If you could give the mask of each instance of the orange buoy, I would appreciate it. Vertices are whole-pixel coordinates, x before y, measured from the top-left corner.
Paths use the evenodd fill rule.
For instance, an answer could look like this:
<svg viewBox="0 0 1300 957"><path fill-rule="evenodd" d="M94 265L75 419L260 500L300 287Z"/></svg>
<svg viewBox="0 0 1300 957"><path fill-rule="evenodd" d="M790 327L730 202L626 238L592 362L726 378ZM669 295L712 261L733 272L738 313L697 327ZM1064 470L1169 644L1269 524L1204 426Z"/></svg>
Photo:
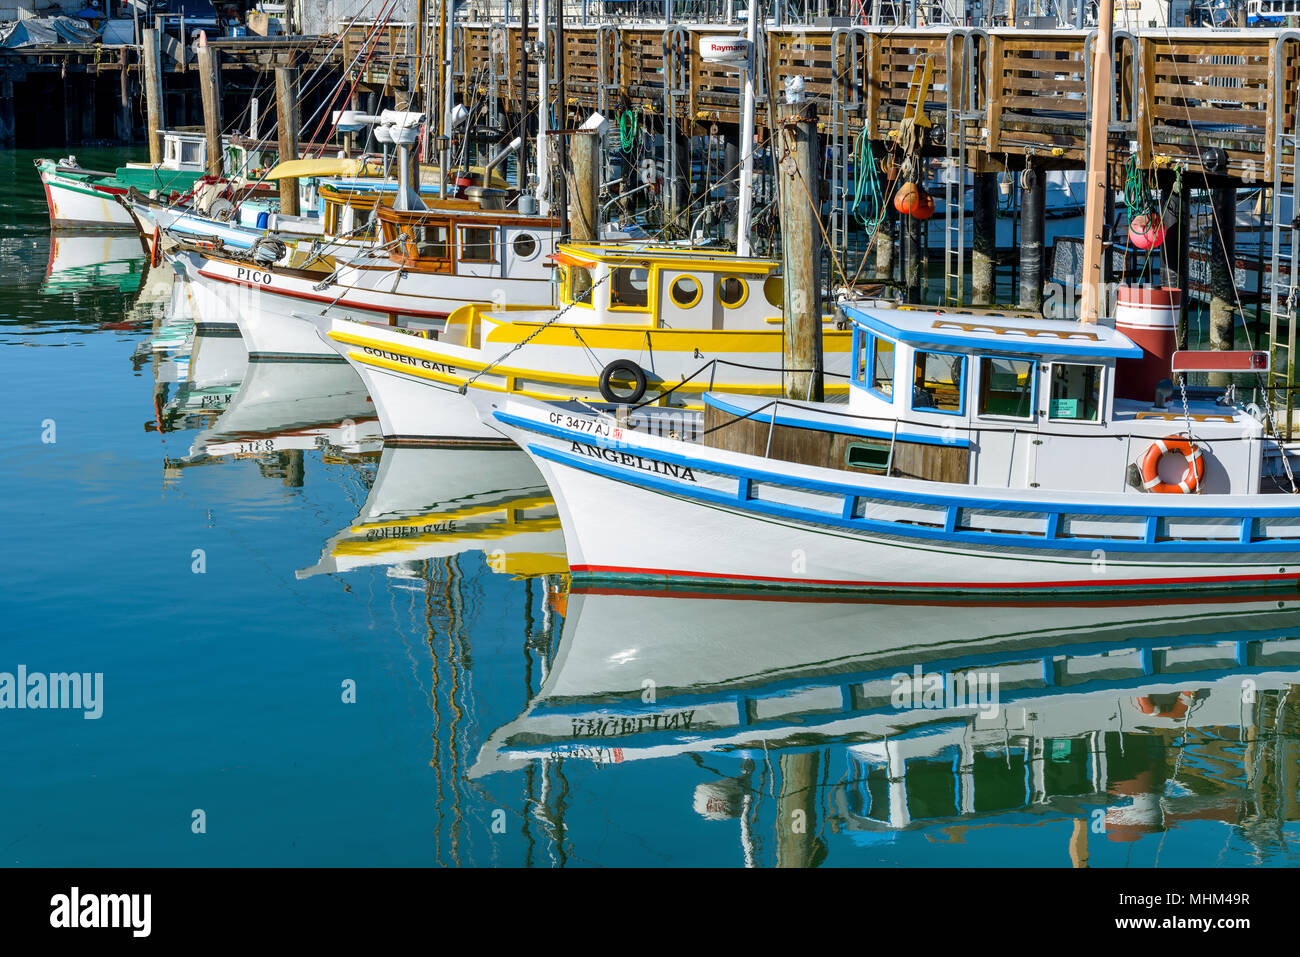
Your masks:
<svg viewBox="0 0 1300 957"><path fill-rule="evenodd" d="M1144 489L1151 492L1189 494L1194 492L1204 476L1205 461L1200 449L1193 443L1176 435L1172 435L1155 441L1145 453L1140 466ZM1159 476L1159 463L1166 453L1175 453L1183 455L1187 463L1187 467L1178 483L1174 484L1163 482Z"/></svg>
<svg viewBox="0 0 1300 957"><path fill-rule="evenodd" d="M894 208L901 214L908 215L912 214L919 199L920 190L914 182L906 182L901 185L895 195Z"/></svg>
<svg viewBox="0 0 1300 957"><path fill-rule="evenodd" d="M923 190L919 190L919 197L911 214L916 219L924 221L932 217L935 211L935 202L932 196Z"/></svg>

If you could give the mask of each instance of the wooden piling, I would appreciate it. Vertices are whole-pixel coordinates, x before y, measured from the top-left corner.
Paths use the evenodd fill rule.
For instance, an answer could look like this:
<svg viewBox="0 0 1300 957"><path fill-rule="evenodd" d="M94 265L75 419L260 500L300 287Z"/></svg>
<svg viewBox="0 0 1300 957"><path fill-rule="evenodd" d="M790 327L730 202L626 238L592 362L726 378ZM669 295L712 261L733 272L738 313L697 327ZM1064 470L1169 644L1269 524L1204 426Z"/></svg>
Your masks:
<svg viewBox="0 0 1300 957"><path fill-rule="evenodd" d="M297 69L293 67L276 67L276 90L279 160L283 162L298 158L299 115L297 99ZM284 215L295 216L299 214L298 179L292 177L280 179L280 212Z"/></svg>
<svg viewBox="0 0 1300 957"><path fill-rule="evenodd" d="M926 275L927 245L928 232L924 221L910 215L900 215L899 222L903 255L903 266L904 298L907 303L918 304L922 302Z"/></svg>
<svg viewBox="0 0 1300 957"><path fill-rule="evenodd" d="M894 279L897 214L890 202L886 202L885 214L881 219L874 241L876 256L876 278L878 282L892 283Z"/></svg>
<svg viewBox="0 0 1300 957"><path fill-rule="evenodd" d="M972 304L978 306L991 306L995 296L996 244L997 177L995 173L978 173L974 175L973 204L972 285Z"/></svg>
<svg viewBox="0 0 1300 957"><path fill-rule="evenodd" d="M816 127L817 117L815 102L780 105L776 147L779 160L779 195L782 231L783 293L784 298L783 339L784 396L791 399L823 401L822 315L819 267L823 242L815 204L821 184L821 146Z"/></svg>
<svg viewBox="0 0 1300 957"><path fill-rule="evenodd" d="M199 75L206 145L206 166L208 175L214 177L224 177L222 133L224 127L219 74L220 67L219 54L206 43L198 47L197 67Z"/></svg>
<svg viewBox="0 0 1300 957"><path fill-rule="evenodd" d="M1221 187L1211 190L1212 215L1210 254L1210 274L1211 296L1209 314L1209 337L1211 350L1229 350L1233 349L1237 301L1234 286L1232 265L1235 254L1236 190L1230 187ZM1211 373L1208 382L1213 386L1227 386L1229 379L1227 373Z"/></svg>
<svg viewBox="0 0 1300 957"><path fill-rule="evenodd" d="M825 846L820 837L817 817L821 751L811 751L782 754L779 758L781 789L777 800L776 845L776 866L782 868L805 868L817 866L825 854Z"/></svg>
<svg viewBox="0 0 1300 957"><path fill-rule="evenodd" d="M123 144L130 143L133 138L133 125L132 107L129 89L129 52L130 47L124 46L121 50L119 61L119 76L118 107L115 128L115 138Z"/></svg>
<svg viewBox="0 0 1300 957"><path fill-rule="evenodd" d="M142 33L143 73L142 82L144 87L146 103L146 133L149 147L150 163L158 166L163 160L162 138L160 132L162 124L161 99L161 77L158 48L157 33L156 29L144 29Z"/></svg>
<svg viewBox="0 0 1300 957"><path fill-rule="evenodd" d="M579 130L569 136L569 173L567 184L567 204L569 237L574 242L596 242L599 238L599 220L598 189L601 137L596 131Z"/></svg>

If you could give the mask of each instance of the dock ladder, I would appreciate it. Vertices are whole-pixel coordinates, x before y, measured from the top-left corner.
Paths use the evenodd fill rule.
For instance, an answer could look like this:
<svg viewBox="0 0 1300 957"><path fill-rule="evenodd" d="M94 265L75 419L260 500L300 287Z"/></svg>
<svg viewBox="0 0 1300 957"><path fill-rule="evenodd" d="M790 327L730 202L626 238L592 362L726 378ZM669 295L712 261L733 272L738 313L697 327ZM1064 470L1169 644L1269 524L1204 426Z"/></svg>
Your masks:
<svg viewBox="0 0 1300 957"><path fill-rule="evenodd" d="M1266 280L1269 284L1269 350L1270 366L1267 378L1267 405L1276 409L1275 428L1280 438L1288 442L1293 435L1292 420L1299 386L1296 377L1297 309L1300 304L1300 232L1294 200L1291 207L1292 219L1283 222L1281 198L1288 185L1294 197L1296 189L1297 156L1300 151L1300 134L1295 127L1294 117L1288 125L1285 98L1279 97L1273 107L1275 111L1273 158L1273 204L1270 267ZM1286 42L1300 42L1300 31L1283 31L1275 41L1280 54Z"/></svg>
<svg viewBox="0 0 1300 957"><path fill-rule="evenodd" d="M983 30L952 30L946 38L946 62L948 68L944 128L944 300L946 305L965 305L965 275L967 222L966 201L968 173L968 128L973 124L979 130L984 115L979 103L978 62L976 46L976 35L987 37Z"/></svg>

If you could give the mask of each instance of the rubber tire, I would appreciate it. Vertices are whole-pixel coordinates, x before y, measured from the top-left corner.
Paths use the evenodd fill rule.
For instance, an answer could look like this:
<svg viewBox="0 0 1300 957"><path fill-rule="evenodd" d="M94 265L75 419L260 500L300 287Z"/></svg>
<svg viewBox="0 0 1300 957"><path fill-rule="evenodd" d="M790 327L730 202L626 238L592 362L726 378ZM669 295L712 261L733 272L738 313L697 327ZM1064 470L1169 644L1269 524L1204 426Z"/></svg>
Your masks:
<svg viewBox="0 0 1300 957"><path fill-rule="evenodd" d="M616 404L636 404L643 399L647 389L647 379L645 371L636 363L627 359L617 359L605 366L599 377L599 390L603 398L608 402ZM633 394L629 396L616 395L611 385L611 379L616 375L632 378L636 384Z"/></svg>

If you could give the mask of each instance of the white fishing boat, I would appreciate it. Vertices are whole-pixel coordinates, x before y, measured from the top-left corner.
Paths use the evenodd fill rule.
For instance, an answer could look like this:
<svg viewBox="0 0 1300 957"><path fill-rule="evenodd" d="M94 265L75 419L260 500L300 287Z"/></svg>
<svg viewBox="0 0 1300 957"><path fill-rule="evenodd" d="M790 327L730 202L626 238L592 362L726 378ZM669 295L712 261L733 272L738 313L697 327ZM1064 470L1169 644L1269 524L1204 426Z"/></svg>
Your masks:
<svg viewBox="0 0 1300 957"><path fill-rule="evenodd" d="M1101 290L1095 279L1085 285L1079 321L890 309L861 299L841 302L841 316L853 326L853 379L848 410L821 403L710 393L699 444L634 432L610 416L584 415L520 397L473 396L485 421L503 430L534 456L559 504L573 572L585 578L694 580L728 584L762 582L774 588L855 588L913 592L1056 591L1246 587L1300 582L1300 500L1294 494L1293 449L1281 445L1260 377L1270 364L1264 352L1175 353L1176 292L1121 288L1113 327L1096 322ZM1084 277L1100 277L1107 138L1092 138ZM1188 395L1169 380L1206 371L1229 385ZM1098 54L1093 81L1107 87L1111 58ZM1109 51L1109 7L1104 5L1098 51ZM1097 127L1105 123L1106 98L1096 97Z"/></svg>
<svg viewBox="0 0 1300 957"><path fill-rule="evenodd" d="M190 281L204 288L221 306L210 314L236 322L254 358L322 357L337 361L338 354L322 341L310 316L315 313L441 332L449 314L467 302L505 302L545 305L553 301L549 261L559 223L555 219L490 208L473 201L445 200L428 210L377 209L382 243L366 247L326 242L323 251L296 247L279 260L184 248L175 254Z"/></svg>

